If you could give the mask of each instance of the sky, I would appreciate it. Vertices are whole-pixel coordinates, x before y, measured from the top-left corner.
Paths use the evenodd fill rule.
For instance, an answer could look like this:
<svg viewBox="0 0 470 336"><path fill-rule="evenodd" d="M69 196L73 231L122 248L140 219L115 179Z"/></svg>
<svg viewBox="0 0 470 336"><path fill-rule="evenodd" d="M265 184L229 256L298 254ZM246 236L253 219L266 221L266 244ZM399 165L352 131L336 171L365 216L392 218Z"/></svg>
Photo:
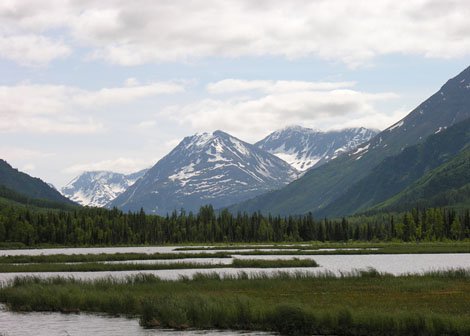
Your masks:
<svg viewBox="0 0 470 336"><path fill-rule="evenodd" d="M0 158L7 160L12 166L60 187L82 172L88 170L107 170L128 173L152 166L188 135L221 129L247 142L256 142L275 130L291 125L327 130L359 126L384 129L396 122L470 64L470 0L375 0L256 0L135 0L1 0L0 7Z"/></svg>

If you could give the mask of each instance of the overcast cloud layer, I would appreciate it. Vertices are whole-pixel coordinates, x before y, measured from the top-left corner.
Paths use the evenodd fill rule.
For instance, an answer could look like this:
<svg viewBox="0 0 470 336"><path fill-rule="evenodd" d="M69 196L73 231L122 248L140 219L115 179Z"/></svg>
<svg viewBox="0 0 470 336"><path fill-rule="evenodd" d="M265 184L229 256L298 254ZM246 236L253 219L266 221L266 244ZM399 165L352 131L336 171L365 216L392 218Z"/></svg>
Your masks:
<svg viewBox="0 0 470 336"><path fill-rule="evenodd" d="M383 129L399 120L430 93L437 89L436 84L421 80L422 89L403 89L409 70L419 72L406 62L424 63L445 60L448 64L470 58L470 2L466 0L410 0L406 1L386 0L297 0L291 1L269 0L193 0L113 0L2 0L0 4L0 70L5 74L0 81L0 157L8 160L17 167L61 186L83 170L110 170L130 172L152 165L185 136L197 132L221 129L252 143L276 129L293 124L324 129L360 126ZM374 73L382 73L383 77L371 84ZM448 78L457 73L448 73L438 79ZM402 70L403 78L396 76Z"/></svg>
<svg viewBox="0 0 470 336"><path fill-rule="evenodd" d="M292 1L272 0L235 0L231 1L211 0L142 0L138 1L116 0L87 1L45 0L22 0L18 1L4 0L0 6L0 19L3 27L0 33L0 53L3 57L15 60L23 64L43 63L61 57L65 57L75 49L81 47L87 48L89 57L103 59L121 65L131 65L179 60L189 62L194 58L213 56L237 57L244 56L281 55L292 59L314 55L330 60L338 60L353 66L360 65L378 55L393 53L416 54L432 57L452 57L470 55L470 3L466 0L415 0L407 1L385 0L372 1L368 0L296 0ZM53 31L54 37L48 36Z"/></svg>

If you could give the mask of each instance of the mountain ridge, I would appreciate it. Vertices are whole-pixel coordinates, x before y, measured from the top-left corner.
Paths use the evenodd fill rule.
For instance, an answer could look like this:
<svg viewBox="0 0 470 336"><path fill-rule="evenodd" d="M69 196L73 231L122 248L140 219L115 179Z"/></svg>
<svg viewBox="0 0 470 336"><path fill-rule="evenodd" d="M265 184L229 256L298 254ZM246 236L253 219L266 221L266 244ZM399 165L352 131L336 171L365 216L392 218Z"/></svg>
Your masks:
<svg viewBox="0 0 470 336"><path fill-rule="evenodd" d="M338 198L355 183L363 178L386 157L400 153L404 148L424 141L426 137L443 129L470 117L470 66L459 74L445 83L437 92L420 104L405 117L353 151L339 157L315 169L307 171L304 176L294 181L282 189L265 194L231 207L231 211L261 211L267 213L287 215L288 214L302 214L310 212L316 213Z"/></svg>
<svg viewBox="0 0 470 336"><path fill-rule="evenodd" d="M273 154L286 161L299 171L303 172L323 164L369 140L380 131L369 129L362 127L341 129L341 130L324 131L293 125L273 132L263 139L255 143L256 146Z"/></svg>
<svg viewBox="0 0 470 336"><path fill-rule="evenodd" d="M216 208L227 206L240 200L247 199L265 191L281 187L298 176L297 172L287 163L275 156L266 152L227 133L218 130L211 133L204 133L186 137L167 155L155 164L141 179L110 203L108 207L116 207L126 210L137 210L142 207L149 212L164 214L183 208L188 211L195 211L202 205L211 204Z"/></svg>
<svg viewBox="0 0 470 336"><path fill-rule="evenodd" d="M0 185L5 187L19 194L35 199L42 199L57 202L65 203L73 205L75 203L62 195L56 190L48 185L48 184L39 178L31 176L12 167L7 161L0 159Z"/></svg>
<svg viewBox="0 0 470 336"><path fill-rule="evenodd" d="M460 154L470 143L470 118L469 118L427 138L425 142L405 148L401 153L386 158L372 170L370 174L353 185L341 196L322 210L317 215L341 216L364 211L391 198L411 185L424 176L427 172L432 171Z"/></svg>
<svg viewBox="0 0 470 336"><path fill-rule="evenodd" d="M88 171L84 172L72 180L65 186L61 190L62 194L72 200L84 206L90 206L103 207L122 193L146 173L148 169L144 169L137 172L129 174L124 174L108 171Z"/></svg>

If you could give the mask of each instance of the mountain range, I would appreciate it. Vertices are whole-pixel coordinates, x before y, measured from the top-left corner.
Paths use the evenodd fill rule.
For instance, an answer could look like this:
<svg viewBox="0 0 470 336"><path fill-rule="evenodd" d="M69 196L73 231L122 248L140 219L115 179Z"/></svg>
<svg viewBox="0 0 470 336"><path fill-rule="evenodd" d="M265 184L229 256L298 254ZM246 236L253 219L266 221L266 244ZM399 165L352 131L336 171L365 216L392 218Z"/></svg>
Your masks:
<svg viewBox="0 0 470 336"><path fill-rule="evenodd" d="M218 209L228 207L233 212L244 211L288 215L311 213L318 217L336 217L365 212L406 210L414 206L470 205L470 67L443 85L441 89L412 111L404 118L382 132L361 128L347 129L340 131L322 132L296 126L274 132L253 145L245 142L222 131L198 134L184 138L171 152L149 169L127 175L103 171L82 173L61 190L72 201L62 195L50 184L14 169L6 161L0 160L0 198L27 205L62 209L61 204L72 207L78 203L82 205L114 207L135 211L142 209L150 213L163 214L182 209L195 212L202 205L211 204Z"/></svg>
<svg viewBox="0 0 470 336"><path fill-rule="evenodd" d="M341 153L353 148L359 144L370 139L377 131L361 128L351 128L339 131L323 132L297 126L293 126L274 132L264 139L258 142L254 146L259 148L259 150L273 154L289 163L292 167L284 165L285 169L301 172L315 165L319 165L332 159ZM81 205L96 206L102 207L106 205L116 206L111 202L133 184L136 180L144 175L147 169L133 174L127 175L106 171L86 172L75 178L61 190L63 194ZM195 156L200 149L194 146L194 154L190 149L180 153L180 156ZM204 169L208 170L211 165L215 168L221 163L216 160L211 160L206 162ZM284 180L285 171L281 170L271 171L283 181L290 181L291 179ZM261 192L277 188L283 185L268 183L267 188L261 187ZM215 189L218 185L226 182L215 179L207 180ZM227 178L238 178L231 173L238 174L236 170L229 170L225 172ZM200 175L196 174L187 177L186 183L190 184ZM240 200L251 197L254 193L250 190ZM193 200L191 206L198 204L204 204L206 200L202 199L197 202ZM231 142L221 141L220 146L233 146ZM181 202L177 206L186 208L188 204ZM175 170L182 169L178 160ZM244 165L245 158L241 156L240 162ZM225 196L222 192L218 197ZM294 160L288 161L289 156ZM186 191L191 194L195 191ZM252 188L247 185L246 189ZM172 197L169 193L168 197Z"/></svg>
<svg viewBox="0 0 470 336"><path fill-rule="evenodd" d="M80 205L88 206L103 207L122 193L133 184L147 172L147 168L135 173L125 175L123 174L106 171L89 171L82 174L70 181L66 186L61 189L62 194Z"/></svg>
<svg viewBox="0 0 470 336"><path fill-rule="evenodd" d="M369 140L379 132L378 130L367 129L362 127L358 128L349 128L341 130L325 132L297 126L292 126L272 133L254 145L279 157L301 172L317 167L355 148L359 145Z"/></svg>
<svg viewBox="0 0 470 336"><path fill-rule="evenodd" d="M201 205L210 204L217 208L222 208L268 191L282 187L297 177L297 171L284 161L271 154L221 131L210 132L187 137L168 154L147 171L145 175L108 205L125 210L138 210L142 208L148 212L162 214L182 209L189 211L197 211Z"/></svg>
<svg viewBox="0 0 470 336"><path fill-rule="evenodd" d="M355 184L372 174L375 167L388 157L401 153L406 148L424 142L428 136L442 131L470 117L470 67L443 85L441 89L412 111L404 118L352 151L326 163L317 168L307 171L304 176L291 183L283 189L270 192L232 207L231 211L261 211L265 213L280 214L302 214L310 212L324 216L354 213L356 209L352 206L342 205L342 209L338 209L333 205L343 197L343 201L350 202L345 196L348 192L353 193Z"/></svg>

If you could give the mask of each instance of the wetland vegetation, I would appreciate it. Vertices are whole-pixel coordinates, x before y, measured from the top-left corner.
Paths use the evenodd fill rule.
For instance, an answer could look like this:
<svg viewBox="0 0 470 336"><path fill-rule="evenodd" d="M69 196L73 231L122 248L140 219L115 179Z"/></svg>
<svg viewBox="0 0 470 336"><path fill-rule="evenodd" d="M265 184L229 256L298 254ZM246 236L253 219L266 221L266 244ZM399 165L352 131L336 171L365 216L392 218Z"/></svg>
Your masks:
<svg viewBox="0 0 470 336"><path fill-rule="evenodd" d="M139 275L120 280L110 278L91 281L83 281L61 278L43 279L31 277L17 278L8 286L0 289L0 300L13 310L20 311L104 312L109 314L139 317L143 326L150 327L256 330L276 331L282 334L301 335L316 334L358 335L468 335L470 331L470 271L458 270L435 272L418 275L393 276L369 270L335 276L327 273L316 275L279 273L271 277L265 275L249 276L243 272L236 276L221 276L216 274L198 275L191 279L183 277L176 281L165 281L151 275Z"/></svg>
<svg viewBox="0 0 470 336"><path fill-rule="evenodd" d="M295 259L277 260L261 260L239 259L233 259L230 264L219 263L213 264L194 262L185 262L157 263L99 263L95 262L73 263L50 263L28 264L0 264L0 273L50 272L110 272L141 270L162 270L185 269L205 269L228 268L281 268L304 267L318 267L318 265L314 260L306 259Z"/></svg>

